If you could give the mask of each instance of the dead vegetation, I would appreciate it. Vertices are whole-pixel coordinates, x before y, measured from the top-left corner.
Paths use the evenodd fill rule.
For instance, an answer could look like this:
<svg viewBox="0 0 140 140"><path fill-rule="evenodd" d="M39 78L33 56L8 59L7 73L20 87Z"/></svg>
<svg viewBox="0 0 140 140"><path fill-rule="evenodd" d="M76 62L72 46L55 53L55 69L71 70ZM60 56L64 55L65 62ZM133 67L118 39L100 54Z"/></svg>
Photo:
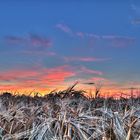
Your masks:
<svg viewBox="0 0 140 140"><path fill-rule="evenodd" d="M100 87L97 88L96 94L96 98L89 99L83 95L84 91L75 91L72 86L66 90L58 92L54 91L47 95L43 97L39 97L39 94L37 94L33 97L22 95L20 96L7 93L0 95L0 139L5 140L68 140L140 140L140 98L133 98L129 99L121 98L118 100L111 98L106 99L99 97L99 91Z"/></svg>

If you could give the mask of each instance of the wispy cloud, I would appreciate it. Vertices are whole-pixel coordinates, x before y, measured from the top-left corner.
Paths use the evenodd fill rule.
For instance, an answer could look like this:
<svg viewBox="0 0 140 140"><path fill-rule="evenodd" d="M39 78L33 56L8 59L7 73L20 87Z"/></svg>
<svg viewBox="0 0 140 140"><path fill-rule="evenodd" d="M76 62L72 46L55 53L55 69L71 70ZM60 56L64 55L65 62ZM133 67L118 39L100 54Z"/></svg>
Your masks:
<svg viewBox="0 0 140 140"><path fill-rule="evenodd" d="M136 13L134 14L138 14L139 16L140 12L140 7L139 7L134 4L132 4L131 7L131 9Z"/></svg>
<svg viewBox="0 0 140 140"><path fill-rule="evenodd" d="M32 77L36 76L38 73L37 71L29 70L19 70L13 69L15 70L10 70L2 72L0 72L0 81L14 81L19 79L23 79L27 77L29 78Z"/></svg>
<svg viewBox="0 0 140 140"><path fill-rule="evenodd" d="M6 43L11 44L16 44L25 43L26 41L26 39L21 37L15 36L6 36L5 39Z"/></svg>
<svg viewBox="0 0 140 140"><path fill-rule="evenodd" d="M95 41L97 42L106 41L107 45L109 42L109 46L121 48L124 47L126 47L134 43L136 40L135 38L127 36L111 35L100 35L93 33L84 32L80 31L75 31L68 26L63 24L60 24L56 25L57 27L58 28L62 31L69 34L72 33L73 35L74 36L82 39L86 39L90 40L91 43L91 40L95 42ZM139 22L138 20L137 22Z"/></svg>
<svg viewBox="0 0 140 140"><path fill-rule="evenodd" d="M91 33L85 33L86 36L90 38L98 39L102 39L101 38L99 35Z"/></svg>
<svg viewBox="0 0 140 140"><path fill-rule="evenodd" d="M136 25L140 24L140 18L136 18L132 20L131 23L135 25Z"/></svg>
<svg viewBox="0 0 140 140"><path fill-rule="evenodd" d="M92 33L87 33L80 31L75 31L69 27L69 26L65 24L59 23L60 24L56 24L55 27L65 33L69 34L70 35L74 35L72 36L78 37L83 39L84 38L93 38L97 39L101 38L97 35Z"/></svg>
<svg viewBox="0 0 140 140"><path fill-rule="evenodd" d="M81 38L84 38L85 36L86 35L82 32L76 32L75 35Z"/></svg>
<svg viewBox="0 0 140 140"><path fill-rule="evenodd" d="M72 61L76 61L87 62L97 62L110 60L110 58L103 58L89 57L63 57L64 61L68 62Z"/></svg>
<svg viewBox="0 0 140 140"><path fill-rule="evenodd" d="M88 68L84 66L82 66L79 71L83 73L90 74L103 75L103 72L97 70L93 70Z"/></svg>
<svg viewBox="0 0 140 140"><path fill-rule="evenodd" d="M52 40L46 37L35 34L30 34L27 36L22 36L24 37L16 36L5 36L4 39L4 43L5 43L8 48L7 47L6 52L9 53L9 50L11 54L11 48L9 49L8 49L9 47L13 47L15 48L13 52L12 50L12 54L13 53L17 54L16 53L20 54L18 53L25 55L36 56L34 55L39 56L39 55L41 56L40 59L44 56L55 56L56 54L55 52L51 50L52 46Z"/></svg>
<svg viewBox="0 0 140 140"><path fill-rule="evenodd" d="M109 80L103 77L93 77L90 79L88 80L91 81L95 83L100 83L98 82L105 83L109 81Z"/></svg>
<svg viewBox="0 0 140 140"><path fill-rule="evenodd" d="M132 16L131 23L131 24L135 25L139 25L140 23L140 7L139 7L134 4L133 5L132 3L131 8L134 12Z"/></svg>
<svg viewBox="0 0 140 140"><path fill-rule="evenodd" d="M57 54L55 52L51 51L44 51L46 52L42 51L34 51L36 52L30 51L22 51L21 53L26 55L30 55L34 56L34 55L47 56L55 56Z"/></svg>
<svg viewBox="0 0 140 140"><path fill-rule="evenodd" d="M46 47L50 47L52 45L52 41L49 39L45 37L39 36L40 35L31 34L29 38L30 42L33 46L39 46Z"/></svg>
<svg viewBox="0 0 140 140"><path fill-rule="evenodd" d="M60 24L55 25L55 27L66 33L71 34L73 34L72 30L71 29L71 28L64 24L58 23Z"/></svg>
<svg viewBox="0 0 140 140"><path fill-rule="evenodd" d="M102 77L93 77L88 80L91 82L93 82L99 84L97 83L101 83L104 89L106 87L110 88L114 88L118 86L118 83L114 81L113 81L110 79Z"/></svg>
<svg viewBox="0 0 140 140"><path fill-rule="evenodd" d="M134 43L136 39L131 37L124 36L120 36L108 35L110 36L106 35L101 37L103 38L102 39L106 41L107 41L113 45L111 46L118 47L125 47L129 46L129 45Z"/></svg>
<svg viewBox="0 0 140 140"><path fill-rule="evenodd" d="M52 46L52 40L51 40L48 38L34 34L31 34L26 37L12 36L6 36L5 38L5 42L12 45L17 45L15 44L20 45L27 45L31 47L41 47L39 48L43 47L41 48L45 47L47 48Z"/></svg>

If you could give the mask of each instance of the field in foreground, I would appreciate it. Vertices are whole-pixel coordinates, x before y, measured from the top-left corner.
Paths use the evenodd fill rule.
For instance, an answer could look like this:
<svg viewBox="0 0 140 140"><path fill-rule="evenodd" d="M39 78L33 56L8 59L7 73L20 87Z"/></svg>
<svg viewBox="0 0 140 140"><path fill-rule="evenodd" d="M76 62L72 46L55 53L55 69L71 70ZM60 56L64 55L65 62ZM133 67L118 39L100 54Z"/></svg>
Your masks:
<svg viewBox="0 0 140 140"><path fill-rule="evenodd" d="M43 97L36 96L32 97L26 96L25 95L19 96L14 96L9 93L5 93L0 96L0 139L7 140L69 140L140 140L140 98L132 98L128 99L122 98L118 100L115 100L111 98L106 99L97 97L96 99L89 99L84 96L82 91L76 91L72 89L69 89L64 91L58 92L53 92Z"/></svg>

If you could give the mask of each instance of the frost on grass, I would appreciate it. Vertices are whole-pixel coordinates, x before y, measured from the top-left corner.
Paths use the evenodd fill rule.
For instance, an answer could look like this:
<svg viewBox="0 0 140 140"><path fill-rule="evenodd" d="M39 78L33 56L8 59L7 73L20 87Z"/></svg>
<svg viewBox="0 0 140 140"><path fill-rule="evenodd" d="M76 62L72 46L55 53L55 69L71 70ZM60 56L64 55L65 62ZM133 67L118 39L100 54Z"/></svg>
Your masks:
<svg viewBox="0 0 140 140"><path fill-rule="evenodd" d="M0 96L0 139L5 140L24 140L22 139L31 140L139 140L140 138L140 102L140 98L128 99L123 98L116 100L112 98L106 99L98 97L96 98L88 98L83 95L84 91L75 91L72 87L67 90L58 92L53 91L53 92L43 97L36 96L32 97L26 96L25 95L19 96L14 96L9 93L5 93Z"/></svg>

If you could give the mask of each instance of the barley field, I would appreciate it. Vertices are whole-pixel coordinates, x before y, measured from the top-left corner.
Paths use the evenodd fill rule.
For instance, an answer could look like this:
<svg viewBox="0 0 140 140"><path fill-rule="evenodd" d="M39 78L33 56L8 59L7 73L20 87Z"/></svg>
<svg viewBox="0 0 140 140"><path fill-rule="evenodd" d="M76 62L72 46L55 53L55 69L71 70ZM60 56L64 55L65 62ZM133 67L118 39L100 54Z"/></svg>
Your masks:
<svg viewBox="0 0 140 140"><path fill-rule="evenodd" d="M84 91L77 91L72 88L67 88L69 89L59 92L53 91L49 94L42 97L37 94L33 97L24 95L13 95L10 93L6 92L0 95L0 139L3 140L140 140L140 98L132 98L126 99L122 97L118 100L111 98L106 99L99 97L93 98L89 98L84 96Z"/></svg>

